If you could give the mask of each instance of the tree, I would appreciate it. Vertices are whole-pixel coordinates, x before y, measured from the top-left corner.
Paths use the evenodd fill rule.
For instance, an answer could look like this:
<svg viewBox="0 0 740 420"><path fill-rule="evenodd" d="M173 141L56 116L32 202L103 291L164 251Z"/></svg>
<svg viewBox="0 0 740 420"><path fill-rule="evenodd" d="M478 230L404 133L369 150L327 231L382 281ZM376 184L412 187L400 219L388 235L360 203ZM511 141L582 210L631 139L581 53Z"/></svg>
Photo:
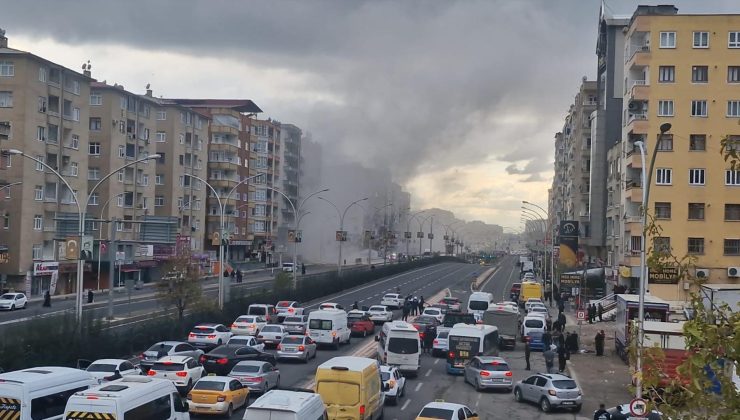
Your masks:
<svg viewBox="0 0 740 420"><path fill-rule="evenodd" d="M200 275L198 267L192 263L190 249L181 249L163 268L164 275L157 283L157 299L166 307L172 306L176 308L178 313L178 321L182 322L184 315L186 309L195 305L201 301L202 297L202 286L200 280Z"/></svg>
<svg viewBox="0 0 740 420"><path fill-rule="evenodd" d="M291 291L293 287L292 279L292 275L287 272L279 271L274 280L273 291L277 296L282 296L287 293Z"/></svg>

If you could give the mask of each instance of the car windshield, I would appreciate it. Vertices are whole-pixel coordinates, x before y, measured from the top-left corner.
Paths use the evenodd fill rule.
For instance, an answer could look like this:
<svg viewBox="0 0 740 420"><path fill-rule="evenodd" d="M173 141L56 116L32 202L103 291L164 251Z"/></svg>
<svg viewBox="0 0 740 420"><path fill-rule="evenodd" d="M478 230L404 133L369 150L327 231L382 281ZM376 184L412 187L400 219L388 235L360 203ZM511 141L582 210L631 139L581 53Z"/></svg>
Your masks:
<svg viewBox="0 0 740 420"><path fill-rule="evenodd" d="M232 369L232 373L258 373L260 370L260 366L254 365L237 365Z"/></svg>
<svg viewBox="0 0 740 420"><path fill-rule="evenodd" d="M576 389L577 385L575 381L573 380L553 380L552 382L554 387L558 389Z"/></svg>
<svg viewBox="0 0 740 420"><path fill-rule="evenodd" d="M483 363L482 365L482 369L488 371L508 371L510 370L509 366L505 363L496 362L494 363Z"/></svg>
<svg viewBox="0 0 740 420"><path fill-rule="evenodd" d="M278 326L268 326L270 325L263 327L262 331L260 332L281 332L281 328Z"/></svg>
<svg viewBox="0 0 740 420"><path fill-rule="evenodd" d="M441 312L437 309L425 309L423 313L426 314L435 315L439 315L440 313Z"/></svg>
<svg viewBox="0 0 740 420"><path fill-rule="evenodd" d="M5 294L1 296L0 295L0 299L7 300L12 300L14 299L16 295L14 294Z"/></svg>
<svg viewBox="0 0 740 420"><path fill-rule="evenodd" d="M193 388L194 390L215 391L223 391L224 389L225 382L219 381L199 380Z"/></svg>
<svg viewBox="0 0 740 420"><path fill-rule="evenodd" d="M301 323L303 322L303 318L301 317L285 317L284 322L285 323Z"/></svg>
<svg viewBox="0 0 740 420"><path fill-rule="evenodd" d="M425 324L433 324L436 322L436 318L430 316L422 315L424 316L419 316L415 319L414 323Z"/></svg>
<svg viewBox="0 0 740 420"><path fill-rule="evenodd" d="M419 340L417 339L397 337L391 337L388 342L388 352L392 353L401 354L414 354L419 352Z"/></svg>
<svg viewBox="0 0 740 420"><path fill-rule="evenodd" d="M118 366L114 364L106 364L100 363L102 364L91 364L87 369L88 372L114 372Z"/></svg>
<svg viewBox="0 0 740 420"><path fill-rule="evenodd" d="M256 317L242 316L238 318L237 319L235 322L246 323L255 323L256 321Z"/></svg>
<svg viewBox="0 0 740 420"><path fill-rule="evenodd" d="M437 336L438 339L447 339L449 334L449 332L445 331L441 332L439 332Z"/></svg>
<svg viewBox="0 0 740 420"><path fill-rule="evenodd" d="M148 349L148 351L161 352L169 352L169 350L174 346L166 344L161 345L159 344L155 344Z"/></svg>
<svg viewBox="0 0 740 420"><path fill-rule="evenodd" d="M290 307L291 303L290 301L281 301L277 303L277 307L281 307L282 308L286 307Z"/></svg>
<svg viewBox="0 0 740 420"><path fill-rule="evenodd" d="M249 345L250 341L250 338L233 337L229 339L228 344L232 344Z"/></svg>
<svg viewBox="0 0 740 420"><path fill-rule="evenodd" d="M489 305L487 301L477 301L473 300L475 301L470 301L468 306L470 310L487 310Z"/></svg>
<svg viewBox="0 0 740 420"><path fill-rule="evenodd" d="M332 321L330 320L313 319L309 321L309 327L310 329L321 330L331 330L332 328Z"/></svg>
<svg viewBox="0 0 740 420"><path fill-rule="evenodd" d="M384 381L388 381L390 378L390 372L382 371L381 374L381 380Z"/></svg>
<svg viewBox="0 0 740 420"><path fill-rule="evenodd" d="M438 408L424 407L417 417L424 418L445 420L449 420L453 418L454 414L453 410Z"/></svg>
<svg viewBox="0 0 740 420"><path fill-rule="evenodd" d="M250 315L266 315L266 308L261 306L255 307L256 306L251 306L248 311Z"/></svg>
<svg viewBox="0 0 740 420"><path fill-rule="evenodd" d="M385 311L385 307L380 307L374 306L369 308L369 311L374 312L383 312Z"/></svg>
<svg viewBox="0 0 740 420"><path fill-rule="evenodd" d="M165 362L157 362L152 366L152 370L157 371L181 371L185 370L184 364L179 363Z"/></svg>
<svg viewBox="0 0 740 420"><path fill-rule="evenodd" d="M296 337L297 336L289 336L291 337L286 337L282 339L282 344L303 344L304 337L300 336Z"/></svg>
<svg viewBox="0 0 740 420"><path fill-rule="evenodd" d="M196 327L194 328L193 328L192 332L196 334L211 334L215 332L215 330L214 328L206 327Z"/></svg>
<svg viewBox="0 0 740 420"><path fill-rule="evenodd" d="M525 327L530 328L542 328L544 324L542 320L534 319L526 319L524 323Z"/></svg>

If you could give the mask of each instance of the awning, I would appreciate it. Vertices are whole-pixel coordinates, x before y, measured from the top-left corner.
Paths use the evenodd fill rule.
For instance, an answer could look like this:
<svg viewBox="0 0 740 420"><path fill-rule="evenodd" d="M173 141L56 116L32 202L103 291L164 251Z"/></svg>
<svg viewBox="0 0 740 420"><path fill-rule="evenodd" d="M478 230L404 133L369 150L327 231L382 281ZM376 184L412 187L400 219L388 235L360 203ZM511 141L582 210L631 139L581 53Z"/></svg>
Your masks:
<svg viewBox="0 0 740 420"><path fill-rule="evenodd" d="M121 271L120 272L128 273L129 272L137 272L141 270L138 268L123 268L119 270Z"/></svg>

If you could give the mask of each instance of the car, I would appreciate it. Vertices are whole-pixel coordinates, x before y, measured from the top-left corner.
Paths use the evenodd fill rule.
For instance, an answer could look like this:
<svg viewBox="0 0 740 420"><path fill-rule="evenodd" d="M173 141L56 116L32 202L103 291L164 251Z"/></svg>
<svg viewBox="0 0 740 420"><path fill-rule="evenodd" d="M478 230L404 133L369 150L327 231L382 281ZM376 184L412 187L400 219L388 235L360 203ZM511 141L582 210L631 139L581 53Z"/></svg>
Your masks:
<svg viewBox="0 0 740 420"><path fill-rule="evenodd" d="M250 304L247 310L247 315L258 316L262 317L266 323L273 323L277 322L277 316L276 311L274 305L268 304Z"/></svg>
<svg viewBox="0 0 740 420"><path fill-rule="evenodd" d="M188 356L166 356L155 362L147 373L148 376L157 378L170 380L181 393L189 391L196 382L206 374L206 370L200 365L196 359Z"/></svg>
<svg viewBox="0 0 740 420"><path fill-rule="evenodd" d="M517 382L514 388L514 396L516 401L521 402L529 401L538 404L540 408L543 412L549 412L556 408L568 408L576 412L580 411L582 403L582 393L576 382L571 378L562 374L553 374L537 373Z"/></svg>
<svg viewBox="0 0 740 420"><path fill-rule="evenodd" d="M143 373L146 373L156 361L163 357L176 355L189 356L196 360L200 360L200 356L204 354L203 350L195 348L195 347L188 343L176 341L163 341L155 344L139 355L139 365Z"/></svg>
<svg viewBox="0 0 740 420"><path fill-rule="evenodd" d="M383 305L372 305L367 311L371 320L375 323L378 324L391 321L393 320L393 312Z"/></svg>
<svg viewBox="0 0 740 420"><path fill-rule="evenodd" d="M391 366L381 365L380 368L381 379L386 388L385 395L386 401L393 405L397 405L399 399L403 397L405 390L406 379L396 367Z"/></svg>
<svg viewBox="0 0 740 420"><path fill-rule="evenodd" d="M420 333L420 337L423 341L425 334L431 334L436 337L437 333L437 327L441 325L437 318L432 317L430 316L422 315L415 318L411 323Z"/></svg>
<svg viewBox="0 0 740 420"><path fill-rule="evenodd" d="M236 364L231 370L227 376L235 378L254 392L264 393L280 385L280 371L272 363L256 360L252 361L243 361Z"/></svg>
<svg viewBox="0 0 740 420"><path fill-rule="evenodd" d="M525 281L534 281L535 279L535 275L531 272L526 272L523 277L522 279Z"/></svg>
<svg viewBox="0 0 740 420"><path fill-rule="evenodd" d="M286 262L282 264L282 271L284 272L288 272L292 273L294 270L294 264L291 262Z"/></svg>
<svg viewBox="0 0 740 420"><path fill-rule="evenodd" d="M124 376L137 375L141 375L141 370L129 361L124 359L100 359L91 363L85 370L88 372L100 383L119 379Z"/></svg>
<svg viewBox="0 0 740 420"><path fill-rule="evenodd" d="M368 335L373 335L375 331L375 323L370 318L370 316L367 312L359 310L353 310L348 313L347 320L348 326L351 330L351 334L364 337Z"/></svg>
<svg viewBox="0 0 740 420"><path fill-rule="evenodd" d="M259 332L267 323L266 319L262 316L250 315L241 315L231 324L231 332L235 335L251 335L255 336L259 334Z"/></svg>
<svg viewBox="0 0 740 420"><path fill-rule="evenodd" d="M465 366L464 371L464 381L474 386L479 392L485 389L504 389L510 392L513 390L513 374L507 362L502 357L482 356L476 356L469 361Z"/></svg>
<svg viewBox="0 0 740 420"><path fill-rule="evenodd" d="M27 305L28 299L24 293L6 293L0 296L0 309L12 311L16 309L25 309Z"/></svg>
<svg viewBox="0 0 740 420"><path fill-rule="evenodd" d="M530 306L534 304L542 304L544 307L544 305L541 299L537 298L529 298L525 303L525 305L524 306L526 311L528 311Z"/></svg>
<svg viewBox="0 0 740 420"><path fill-rule="evenodd" d="M304 335L306 331L307 327L307 315L289 315L284 318L282 325L284 329L287 334L297 334Z"/></svg>
<svg viewBox="0 0 740 420"><path fill-rule="evenodd" d="M282 325L269 324L262 328L258 336L256 337L259 342L263 343L267 347L273 347L277 346L285 335L287 335Z"/></svg>
<svg viewBox="0 0 740 420"><path fill-rule="evenodd" d="M380 304L384 306L395 308L397 309L403 307L404 303L404 298L400 294L396 293L386 293L382 298Z"/></svg>
<svg viewBox="0 0 740 420"><path fill-rule="evenodd" d="M275 306L278 322L283 322L284 318L288 316L297 315L303 315L304 310L297 301L279 301Z"/></svg>
<svg viewBox="0 0 740 420"><path fill-rule="evenodd" d="M439 401L426 404L419 413L416 418L416 420L479 420L478 414L474 412L466 406L461 404L450 403Z"/></svg>
<svg viewBox="0 0 740 420"><path fill-rule="evenodd" d="M512 301L501 301L503 302L496 303L495 306L507 308L509 308L514 311L519 311L519 307L517 303Z"/></svg>
<svg viewBox="0 0 740 420"><path fill-rule="evenodd" d="M285 336L277 346L277 357L279 360L288 359L297 359L301 360L305 363L308 363L308 360L316 357L317 351L317 344L309 337L305 336L289 335L290 336Z"/></svg>
<svg viewBox="0 0 740 420"><path fill-rule="evenodd" d="M607 408L606 411L614 418L615 415L620 414L624 415L624 418L629 418L630 409L629 408L630 403L626 403L611 408ZM664 414L657 410L653 409L650 413L647 413L647 416L642 417L648 420L661 420Z"/></svg>
<svg viewBox="0 0 740 420"><path fill-rule="evenodd" d="M441 357L446 356L449 350L448 341L449 330L438 330L437 335L433 342L432 355L435 357Z"/></svg>
<svg viewBox="0 0 740 420"><path fill-rule="evenodd" d="M453 297L445 297L441 299L440 303L447 305L448 311L454 311L456 312L461 310L461 302L459 298Z"/></svg>
<svg viewBox="0 0 740 420"><path fill-rule="evenodd" d="M247 405L249 398L249 389L243 385L240 381L234 378L223 376L209 376L200 379L193 387L187 395L188 404L190 413L197 414L218 414L230 418L233 416L234 410Z"/></svg>
<svg viewBox="0 0 740 420"><path fill-rule="evenodd" d="M421 315L424 316L430 316L436 318L439 322L441 324L445 315L442 312L439 308L432 307L428 307L423 310L423 311Z"/></svg>
<svg viewBox="0 0 740 420"><path fill-rule="evenodd" d="M234 345L247 346L254 348L260 351L264 351L265 344L259 343L257 339L253 336L232 336L226 344L230 345Z"/></svg>
<svg viewBox="0 0 740 420"><path fill-rule="evenodd" d="M201 356L201 363L208 374L212 373L220 376L227 375L237 363L244 361L261 361L271 363L273 366L277 364L276 357L272 354L264 352L248 346L234 345L222 345Z"/></svg>
<svg viewBox="0 0 740 420"><path fill-rule="evenodd" d="M336 303L330 302L326 302L319 305L319 310L344 310L344 309L343 305Z"/></svg>
<svg viewBox="0 0 740 420"><path fill-rule="evenodd" d="M447 313L448 309L447 305L442 303L435 303L430 305L427 307L435 308L439 309L443 315Z"/></svg>
<svg viewBox="0 0 740 420"><path fill-rule="evenodd" d="M210 323L208 324L201 324L194 326L188 336L188 343L189 343L196 347L207 348L212 348L220 345L228 341L233 335L223 324L214 324Z"/></svg>

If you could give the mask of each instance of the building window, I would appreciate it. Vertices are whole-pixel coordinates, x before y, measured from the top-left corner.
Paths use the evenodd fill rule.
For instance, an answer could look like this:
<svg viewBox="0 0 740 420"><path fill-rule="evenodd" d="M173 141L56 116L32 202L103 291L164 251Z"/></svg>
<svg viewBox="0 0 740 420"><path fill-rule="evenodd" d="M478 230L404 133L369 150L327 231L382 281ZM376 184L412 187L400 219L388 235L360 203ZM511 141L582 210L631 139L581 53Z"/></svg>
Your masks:
<svg viewBox="0 0 740 420"><path fill-rule="evenodd" d="M675 66L659 66L659 83L671 83L675 82Z"/></svg>
<svg viewBox="0 0 740 420"><path fill-rule="evenodd" d="M71 162L70 165L70 176L74 176L74 177L78 176L79 168L79 164L76 162Z"/></svg>
<svg viewBox="0 0 740 420"><path fill-rule="evenodd" d="M728 74L727 79L728 83L740 83L740 66L728 66Z"/></svg>
<svg viewBox="0 0 740 420"><path fill-rule="evenodd" d="M33 229L39 231L43 229L43 217L40 215L34 215L33 222Z"/></svg>
<svg viewBox="0 0 740 420"><path fill-rule="evenodd" d="M688 203L688 220L705 220L705 203Z"/></svg>
<svg viewBox="0 0 740 420"><path fill-rule="evenodd" d="M166 111L157 111L156 118L157 120L162 121L166 120L166 115L167 117Z"/></svg>
<svg viewBox="0 0 740 420"><path fill-rule="evenodd" d="M660 100L658 104L658 116L662 116L664 117L669 116L673 116L674 114L674 105L673 100Z"/></svg>
<svg viewBox="0 0 740 420"><path fill-rule="evenodd" d="M656 185L672 185L672 169L668 168L658 168L656 171Z"/></svg>
<svg viewBox="0 0 740 420"><path fill-rule="evenodd" d="M693 32L693 48L709 48L709 32L699 31L701 32Z"/></svg>
<svg viewBox="0 0 740 420"><path fill-rule="evenodd" d="M99 205L99 193L95 192L90 195L90 205Z"/></svg>
<svg viewBox="0 0 740 420"><path fill-rule="evenodd" d="M99 180L100 178L100 169L96 167L91 167L89 168L88 169L88 180Z"/></svg>
<svg viewBox="0 0 740 420"><path fill-rule="evenodd" d="M155 177L155 185L164 185L164 175L162 174L156 174Z"/></svg>
<svg viewBox="0 0 740 420"><path fill-rule="evenodd" d="M671 249L670 241L670 237L654 237L653 240L653 252L662 253L660 254L670 253Z"/></svg>
<svg viewBox="0 0 740 420"><path fill-rule="evenodd" d="M705 185L705 169L694 168L689 170L689 185Z"/></svg>
<svg viewBox="0 0 740 420"><path fill-rule="evenodd" d="M728 37L728 48L740 48L740 32L734 31L736 32L729 32Z"/></svg>
<svg viewBox="0 0 740 420"><path fill-rule="evenodd" d="M37 140L40 141L45 141L46 139L46 131L45 127L39 126L37 128Z"/></svg>
<svg viewBox="0 0 740 420"><path fill-rule="evenodd" d="M673 135L671 134L663 134L658 142L658 150L661 151L672 151L673 149Z"/></svg>
<svg viewBox="0 0 740 420"><path fill-rule="evenodd" d="M692 66L692 83L708 83L708 66Z"/></svg>
<svg viewBox="0 0 740 420"><path fill-rule="evenodd" d="M91 117L89 120L89 129L92 131L100 131L102 126L101 118L95 117Z"/></svg>
<svg viewBox="0 0 740 420"><path fill-rule="evenodd" d="M660 32L660 48L676 48L676 32Z"/></svg>
<svg viewBox="0 0 740 420"><path fill-rule="evenodd" d="M101 154L101 147L100 143L96 142L90 142L89 145L89 152L88 150L89 155L93 155L98 156Z"/></svg>
<svg viewBox="0 0 740 420"><path fill-rule="evenodd" d="M78 150L79 148L79 136L77 135L72 135L70 141L69 147L75 150Z"/></svg>
<svg viewBox="0 0 740 420"><path fill-rule="evenodd" d="M740 100L730 100L727 104L727 117L740 117Z"/></svg>
<svg viewBox="0 0 740 420"><path fill-rule="evenodd" d="M44 67L39 67L39 81L42 82L46 82L47 80L47 69Z"/></svg>
<svg viewBox="0 0 740 420"><path fill-rule="evenodd" d="M12 108L13 106L13 93L9 91L0 91L0 108Z"/></svg>
<svg viewBox="0 0 740 420"><path fill-rule="evenodd" d="M732 186L736 186L740 185L740 170L726 170L726 176L725 185Z"/></svg>
<svg viewBox="0 0 740 420"><path fill-rule="evenodd" d="M158 131L156 134L156 142L161 143L165 143L166 141L166 132Z"/></svg>
<svg viewBox="0 0 740 420"><path fill-rule="evenodd" d="M33 244L32 247L32 259L35 260L40 260L42 257L42 245L40 244Z"/></svg>
<svg viewBox="0 0 740 420"><path fill-rule="evenodd" d="M724 239L724 255L740 255L740 239Z"/></svg>
<svg viewBox="0 0 740 420"><path fill-rule="evenodd" d="M700 117L707 117L707 100L692 100L691 105L691 116Z"/></svg>
<svg viewBox="0 0 740 420"><path fill-rule="evenodd" d="M126 157L126 147L122 145L119 145L118 150L118 156L119 158L123 158Z"/></svg>
<svg viewBox="0 0 740 420"><path fill-rule="evenodd" d="M102 105L102 95L101 93L96 91L92 91L90 94L90 105L93 106L97 106Z"/></svg>
<svg viewBox="0 0 740 420"><path fill-rule="evenodd" d="M700 134L690 134L689 151L706 151L706 135Z"/></svg>
<svg viewBox="0 0 740 420"><path fill-rule="evenodd" d="M44 191L43 186L37 185L34 188L34 199L37 201L43 201L44 197Z"/></svg>
<svg viewBox="0 0 740 420"><path fill-rule="evenodd" d="M160 196L155 196L155 200L154 203L155 207L160 207L164 206L164 196L158 195Z"/></svg>
<svg viewBox="0 0 740 420"><path fill-rule="evenodd" d="M655 202L655 219L671 219L671 202Z"/></svg>
<svg viewBox="0 0 740 420"><path fill-rule="evenodd" d="M740 204L725 204L725 221L740 221Z"/></svg>
<svg viewBox="0 0 740 420"><path fill-rule="evenodd" d="M46 97L42 97L40 96L37 101L38 107L38 112L43 113L45 113L47 108L47 99Z"/></svg>
<svg viewBox="0 0 740 420"><path fill-rule="evenodd" d="M688 254L700 255L704 254L704 238L694 238L688 237Z"/></svg>
<svg viewBox="0 0 740 420"><path fill-rule="evenodd" d="M0 77L10 77L14 76L14 63L11 61L4 61L0 60Z"/></svg>

